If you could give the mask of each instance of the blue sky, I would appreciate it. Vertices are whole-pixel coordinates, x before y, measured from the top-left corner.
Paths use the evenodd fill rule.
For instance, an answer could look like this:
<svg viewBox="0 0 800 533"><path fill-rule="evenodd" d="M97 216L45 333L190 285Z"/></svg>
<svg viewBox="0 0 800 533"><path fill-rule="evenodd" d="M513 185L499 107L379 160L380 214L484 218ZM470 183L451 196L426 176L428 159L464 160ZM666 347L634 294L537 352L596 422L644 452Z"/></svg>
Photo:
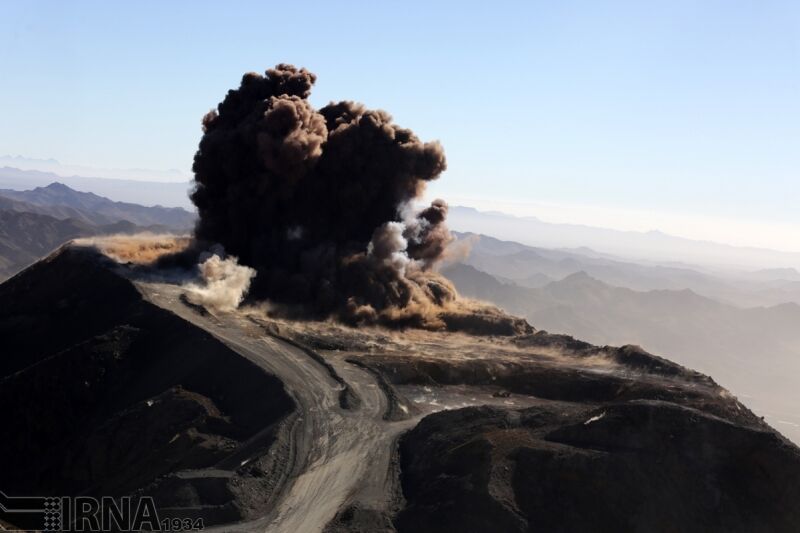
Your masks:
<svg viewBox="0 0 800 533"><path fill-rule="evenodd" d="M261 71L280 61L305 66L320 76L311 101L321 106L330 100L351 99L390 111L398 123L413 129L424 139L439 139L445 146L450 168L430 192L455 202L551 219L630 229L658 229L693 237L800 250L800 3L792 1L658 1L402 2L40 2L19 0L0 3L0 110L0 154L20 154L87 166L188 170L200 134L199 121L247 71Z"/></svg>

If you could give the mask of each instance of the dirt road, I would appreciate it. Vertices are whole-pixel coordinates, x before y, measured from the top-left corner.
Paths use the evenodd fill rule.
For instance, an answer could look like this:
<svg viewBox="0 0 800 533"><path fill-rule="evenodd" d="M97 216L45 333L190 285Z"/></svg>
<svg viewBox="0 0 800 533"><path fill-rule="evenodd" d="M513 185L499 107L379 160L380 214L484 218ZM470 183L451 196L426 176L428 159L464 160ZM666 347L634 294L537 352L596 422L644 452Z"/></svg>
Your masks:
<svg viewBox="0 0 800 533"><path fill-rule="evenodd" d="M204 329L238 353L281 379L299 408L290 423L290 457L270 513L252 522L224 525L211 531L269 531L293 533L322 531L340 509L355 505L362 509L383 513L391 510L396 504L399 491L393 465L395 441L399 434L417 422L413 419L391 423L383 419L388 400L372 374L341 359L330 358L329 363L340 377L338 381L331 375L331 371L305 351L273 336L241 313L202 314L185 305L180 298L183 289L175 285L137 282L137 287L149 301ZM359 399L350 409L340 406L339 397L344 381Z"/></svg>

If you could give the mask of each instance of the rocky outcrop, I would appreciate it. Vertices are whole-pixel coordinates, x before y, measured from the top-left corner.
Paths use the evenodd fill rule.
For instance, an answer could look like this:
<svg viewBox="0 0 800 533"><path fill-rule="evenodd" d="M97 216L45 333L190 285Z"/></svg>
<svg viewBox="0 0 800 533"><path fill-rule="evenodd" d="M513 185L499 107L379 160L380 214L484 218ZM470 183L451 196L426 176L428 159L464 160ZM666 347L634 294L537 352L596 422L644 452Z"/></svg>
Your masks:
<svg viewBox="0 0 800 533"><path fill-rule="evenodd" d="M795 532L800 526L800 450L757 420L730 420L674 403L654 400L637 400L599 405L549 404L520 410L480 407L443 412L427 417L401 440L402 488L408 503L395 522L399 531L546 532Z"/></svg>

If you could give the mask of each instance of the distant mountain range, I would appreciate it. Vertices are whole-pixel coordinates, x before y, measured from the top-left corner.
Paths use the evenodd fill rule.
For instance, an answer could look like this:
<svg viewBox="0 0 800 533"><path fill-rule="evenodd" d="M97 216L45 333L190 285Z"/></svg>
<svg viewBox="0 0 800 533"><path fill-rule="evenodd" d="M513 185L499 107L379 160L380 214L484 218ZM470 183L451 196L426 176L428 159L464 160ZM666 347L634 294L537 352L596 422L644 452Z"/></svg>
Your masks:
<svg viewBox="0 0 800 533"><path fill-rule="evenodd" d="M448 218L449 227L459 231L479 233L543 248L578 249L589 247L598 255L609 254L613 256L627 258L639 263L649 262L663 266L680 267L688 265L702 265L717 270L721 268L748 269L800 269L800 253L784 252L766 249L740 247L676 237L657 231L643 232L625 231L571 224L557 224L545 222L534 217L517 217L501 213L479 211L470 207L452 206ZM149 206L181 207L194 212L189 196L192 185L190 176L178 171L165 172L137 169L128 170L108 169L63 165L56 160L27 158L16 156L0 156L0 188L20 191L59 182L77 191L90 192L117 201Z"/></svg>
<svg viewBox="0 0 800 533"><path fill-rule="evenodd" d="M54 182L62 183L77 191L92 192L112 200L139 204L145 206L159 206L178 207L193 210L188 194L191 187L190 181L153 181L126 179L110 179L106 177L89 177L72 174L58 174L53 172L4 166L0 166L0 189L27 190L36 187L42 187Z"/></svg>
<svg viewBox="0 0 800 533"><path fill-rule="evenodd" d="M68 210L70 215L93 224L107 224L123 220L139 225L150 225L157 224L184 231L194 225L195 215L183 209L174 207L170 208L158 206L149 207L131 203L114 201L90 192L79 192L61 183L55 182L46 186L24 191L0 190L0 196L29 204L38 207Z"/></svg>
<svg viewBox="0 0 800 533"><path fill-rule="evenodd" d="M45 187L40 187L27 191L0 190L0 281L10 276L49 253L64 242L78 237L118 233L134 233L143 231L160 232L185 232L190 230L194 222L194 214L179 208L149 207L128 203L116 202L94 194L76 191L60 183L53 183Z"/></svg>
<svg viewBox="0 0 800 533"><path fill-rule="evenodd" d="M517 217L501 213L479 211L469 207L453 206L448 216L449 226L457 231L478 233L533 246L548 248L575 248L590 247L597 252L632 259L638 262L651 262L667 266L702 265L716 269L723 268L748 269L779 268L800 268L800 253L784 252L766 249L741 247L677 237L657 231L644 232L626 231L570 224L556 224L545 222L534 217Z"/></svg>
<svg viewBox="0 0 800 533"><path fill-rule="evenodd" d="M442 271L464 295L493 302L510 312L524 317L537 327L555 333L566 333L599 344L619 345L625 343L639 344L651 352L670 355L673 360L714 376L721 384L746 399L752 407L795 441L800 441L800 399L796 390L796 376L800 374L800 311L795 270L771 270L742 273L744 288L737 288L737 281L697 270L641 265L600 256L590 250L575 251L547 250L481 236L460 235L473 241L472 254L462 262L446 266ZM736 300L737 305L698 293L689 286ZM745 307L747 300L772 300L772 305Z"/></svg>
<svg viewBox="0 0 800 533"><path fill-rule="evenodd" d="M472 242L471 251L465 262L502 280L526 287L537 288L582 271L596 279L611 285L642 291L665 289L670 290L688 289L721 302L743 307L768 306L789 302L800 303L800 272L793 268L750 270L725 269L720 271L693 265L666 266L653 263L640 263L600 253L586 247L574 249L552 249L526 246L512 241L503 241L489 236L455 232L461 240Z"/></svg>
<svg viewBox="0 0 800 533"><path fill-rule="evenodd" d="M17 155L0 155L0 166L6 166L24 170L34 170L42 172L50 172L62 176L89 176L107 179L124 180L137 180L167 182L186 182L192 179L190 175L177 169L160 170L137 168L102 168L84 165L65 164L53 158L34 158Z"/></svg>

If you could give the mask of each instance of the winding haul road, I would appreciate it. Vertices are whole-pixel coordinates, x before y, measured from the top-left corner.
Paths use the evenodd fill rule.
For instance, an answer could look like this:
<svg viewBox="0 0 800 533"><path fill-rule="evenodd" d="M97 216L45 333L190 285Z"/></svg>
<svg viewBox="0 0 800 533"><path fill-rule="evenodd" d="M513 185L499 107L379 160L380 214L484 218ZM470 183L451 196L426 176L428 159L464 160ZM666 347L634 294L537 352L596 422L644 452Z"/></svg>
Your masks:
<svg viewBox="0 0 800 533"><path fill-rule="evenodd" d="M400 494L393 458L398 436L416 423L418 419L390 422L383 419L389 401L373 376L368 372L339 358L329 358L329 363L340 379L334 379L333 372L303 350L269 334L246 316L237 312L210 314L199 313L181 302L182 289L178 286L160 283L135 282L146 299L210 333L230 348L281 380L298 407L288 421L289 458L274 493L271 509L267 515L252 521L212 528L208 531L269 531L293 533L322 531L339 511L353 505L366 510L390 513ZM339 400L343 380L359 400L350 408L341 408Z"/></svg>

